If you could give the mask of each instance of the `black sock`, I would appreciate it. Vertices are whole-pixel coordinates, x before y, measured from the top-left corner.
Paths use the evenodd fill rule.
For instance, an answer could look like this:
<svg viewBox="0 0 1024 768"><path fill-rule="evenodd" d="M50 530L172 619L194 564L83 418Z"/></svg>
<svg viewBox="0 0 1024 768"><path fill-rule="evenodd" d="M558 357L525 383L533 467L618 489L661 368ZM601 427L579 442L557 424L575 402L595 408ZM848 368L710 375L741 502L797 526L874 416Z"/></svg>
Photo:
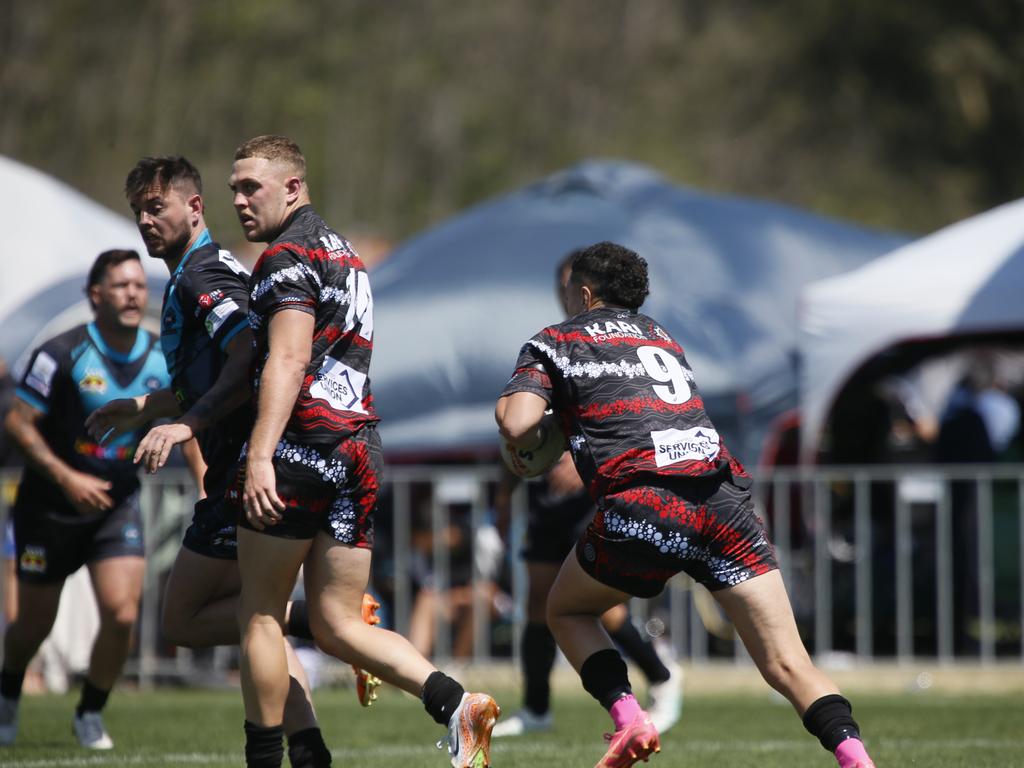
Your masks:
<svg viewBox="0 0 1024 768"><path fill-rule="evenodd" d="M452 678L439 671L435 670L427 679L423 687L422 698L426 710L439 725L447 726L452 714L458 706L465 691L462 685Z"/></svg>
<svg viewBox="0 0 1024 768"><path fill-rule="evenodd" d="M246 737L245 751L246 765L252 768L280 768L284 754L283 735L283 725L264 727L245 721L244 726Z"/></svg>
<svg viewBox="0 0 1024 768"><path fill-rule="evenodd" d="M831 694L819 698L808 707L802 718L805 728L816 737L827 751L833 754L841 742L849 738L860 738L859 727L852 717L852 706L846 698L838 694Z"/></svg>
<svg viewBox="0 0 1024 768"><path fill-rule="evenodd" d="M331 754L323 740L321 730L315 727L293 733L288 738L288 757L292 768L327 768L332 762Z"/></svg>
<svg viewBox="0 0 1024 768"><path fill-rule="evenodd" d="M659 657L652 642L644 637L637 629L629 617L621 627L610 635L612 639L619 647L627 657L631 659L638 665L650 684L657 684L665 682L671 677L670 671L664 664Z"/></svg>
<svg viewBox="0 0 1024 768"><path fill-rule="evenodd" d="M556 656L556 642L548 626L543 623L528 623L524 629L522 651L522 661L525 687L524 694L524 706L533 713L542 715L548 712L550 705L550 676Z"/></svg>
<svg viewBox="0 0 1024 768"><path fill-rule="evenodd" d="M611 649L604 649L593 654L584 661L580 674L583 686L608 711L616 700L625 695L632 694L626 665L618 651Z"/></svg>
<svg viewBox="0 0 1024 768"><path fill-rule="evenodd" d="M84 712L100 712L104 707L110 694L110 690L104 690L100 689L86 679L83 684L81 692L80 700L76 709L76 716L81 717Z"/></svg>
<svg viewBox="0 0 1024 768"><path fill-rule="evenodd" d="M0 696L10 700L19 700L21 695L22 687L26 672L25 670L17 671L10 671L4 668L0 673Z"/></svg>
<svg viewBox="0 0 1024 768"><path fill-rule="evenodd" d="M294 637L311 641L314 639L310 628L307 604L305 600L297 600L292 602L287 622L287 634Z"/></svg>

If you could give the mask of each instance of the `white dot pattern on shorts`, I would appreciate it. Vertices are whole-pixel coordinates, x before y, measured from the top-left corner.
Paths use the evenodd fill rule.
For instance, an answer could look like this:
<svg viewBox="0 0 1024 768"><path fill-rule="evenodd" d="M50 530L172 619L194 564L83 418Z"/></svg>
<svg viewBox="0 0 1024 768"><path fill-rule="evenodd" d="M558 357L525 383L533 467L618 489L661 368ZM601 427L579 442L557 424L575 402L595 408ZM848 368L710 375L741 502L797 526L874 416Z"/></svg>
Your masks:
<svg viewBox="0 0 1024 768"><path fill-rule="evenodd" d="M335 539L343 543L352 543L355 538L357 517L353 501L348 494L341 494L333 502L328 514L328 519Z"/></svg>
<svg viewBox="0 0 1024 768"><path fill-rule="evenodd" d="M662 554L674 556L680 560L695 561L705 564L714 579L726 585L733 586L746 581L754 575L749 568L740 563L712 555L707 547L695 544L690 538L672 530L664 532L649 522L626 517L611 510L606 510L604 520L606 534L623 536L645 542L656 547ZM762 538L754 546L768 545Z"/></svg>
<svg viewBox="0 0 1024 768"><path fill-rule="evenodd" d="M335 485L344 482L346 475L346 467L336 456L325 459L315 447L293 444L286 440L281 440L275 450L275 458L293 464L299 464L313 470L318 473L323 481Z"/></svg>

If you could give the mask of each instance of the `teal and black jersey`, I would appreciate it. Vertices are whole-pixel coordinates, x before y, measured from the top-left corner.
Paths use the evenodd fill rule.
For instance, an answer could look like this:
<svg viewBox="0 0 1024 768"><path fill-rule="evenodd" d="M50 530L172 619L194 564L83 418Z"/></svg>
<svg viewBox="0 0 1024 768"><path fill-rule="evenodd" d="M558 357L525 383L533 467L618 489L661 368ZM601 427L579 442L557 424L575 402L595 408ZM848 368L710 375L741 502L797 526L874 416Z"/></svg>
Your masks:
<svg viewBox="0 0 1024 768"><path fill-rule="evenodd" d="M133 459L135 448L148 427L122 435L104 445L99 445L85 430L84 421L91 412L114 399L143 395L169 386L169 379L160 344L151 333L139 329L134 347L126 356L106 345L94 323L76 327L51 339L34 351L16 393L18 397L44 414L38 425L41 434L55 454L73 468L104 478L114 484L111 493L116 506L138 488L139 483ZM16 504L40 506L56 514L75 514L70 504L55 485L29 466L24 473Z"/></svg>
<svg viewBox="0 0 1024 768"><path fill-rule="evenodd" d="M188 411L216 382L227 358L227 345L248 326L248 272L228 251L220 249L206 230L186 254L166 285L163 300L161 328L161 341L174 392L182 412ZM236 466L242 445L247 438L252 424L252 407L247 403L220 418L218 423L196 435L208 468L204 481L205 492L211 496L222 494Z"/></svg>
<svg viewBox="0 0 1024 768"><path fill-rule="evenodd" d="M184 257L166 284L163 300L161 324L161 341L174 392L184 413L212 387L219 375L226 356L226 347L239 332L248 327L248 272L229 252L220 248L205 230L193 247Z"/></svg>

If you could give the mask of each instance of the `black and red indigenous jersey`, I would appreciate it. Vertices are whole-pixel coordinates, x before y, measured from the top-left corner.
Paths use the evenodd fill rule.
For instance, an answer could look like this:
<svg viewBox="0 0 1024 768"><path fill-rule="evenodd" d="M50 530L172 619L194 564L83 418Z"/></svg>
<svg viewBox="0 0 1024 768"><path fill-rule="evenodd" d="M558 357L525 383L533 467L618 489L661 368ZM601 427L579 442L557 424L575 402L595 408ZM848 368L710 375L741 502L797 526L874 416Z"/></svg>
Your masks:
<svg viewBox="0 0 1024 768"><path fill-rule="evenodd" d="M279 310L298 310L315 316L315 324L311 360L284 435L301 442L334 443L356 433L364 425L378 421L373 405L368 374L372 350L372 301L367 270L350 244L327 226L311 205L298 209L280 236L267 246L255 266L250 286L249 318L257 343L255 382L256 388L269 351L269 320Z"/></svg>
<svg viewBox="0 0 1024 768"><path fill-rule="evenodd" d="M584 312L562 323L543 329L522 347L514 373L501 395L532 391L546 400L560 417L578 470L593 497L661 478L709 477L729 470L735 475L746 476L742 466L732 458L709 418L681 346L651 317L619 308L604 307Z"/></svg>

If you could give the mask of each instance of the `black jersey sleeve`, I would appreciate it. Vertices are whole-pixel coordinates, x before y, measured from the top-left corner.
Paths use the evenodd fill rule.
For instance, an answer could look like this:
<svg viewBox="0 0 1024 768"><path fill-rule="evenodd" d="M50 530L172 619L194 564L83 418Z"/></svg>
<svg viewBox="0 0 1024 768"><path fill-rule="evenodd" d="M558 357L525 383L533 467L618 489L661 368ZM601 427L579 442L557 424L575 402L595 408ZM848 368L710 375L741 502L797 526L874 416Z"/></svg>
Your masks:
<svg viewBox="0 0 1024 768"><path fill-rule="evenodd" d="M192 314L202 326L214 345L222 350L242 330L249 327L248 314L248 293L247 274L228 251L221 251L217 261L210 261L201 269L188 274L188 279L180 282L178 287L183 311Z"/></svg>
<svg viewBox="0 0 1024 768"><path fill-rule="evenodd" d="M262 257L254 274L250 302L251 312L264 318L280 310L293 309L315 315L321 291L321 278L307 257L290 248L288 244L276 245Z"/></svg>
<svg viewBox="0 0 1024 768"><path fill-rule="evenodd" d="M551 405L553 394L553 387L550 371L551 361L545 346L538 343L540 334L525 344L521 349L516 363L514 372L501 393L501 397L520 392L529 392L537 395Z"/></svg>
<svg viewBox="0 0 1024 768"><path fill-rule="evenodd" d="M55 338L42 345L33 352L28 365L16 391L18 397L44 414L49 412L53 403L57 400L57 393L60 387L61 377L66 375L66 359L67 351L59 347Z"/></svg>

